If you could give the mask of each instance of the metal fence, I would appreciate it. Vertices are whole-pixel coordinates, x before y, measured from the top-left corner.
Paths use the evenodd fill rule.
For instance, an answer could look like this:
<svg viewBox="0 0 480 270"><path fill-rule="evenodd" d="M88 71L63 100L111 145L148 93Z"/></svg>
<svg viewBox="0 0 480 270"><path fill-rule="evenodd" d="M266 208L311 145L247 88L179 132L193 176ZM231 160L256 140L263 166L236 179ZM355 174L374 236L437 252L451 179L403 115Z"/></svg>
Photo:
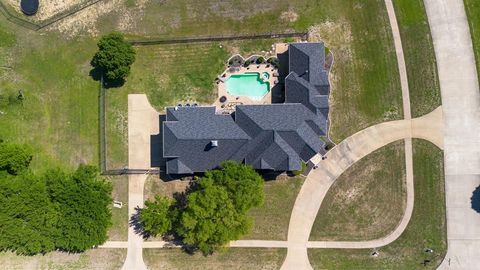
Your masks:
<svg viewBox="0 0 480 270"><path fill-rule="evenodd" d="M99 155L100 171L103 175L107 170L106 157L107 159L106 142L106 100L105 89L103 83L103 75L100 80L99 93Z"/></svg>
<svg viewBox="0 0 480 270"><path fill-rule="evenodd" d="M168 44L192 43L201 42L226 41L238 40L259 39L280 38L299 37L303 39L308 39L308 32L304 31L287 31L285 32L274 32L251 34L228 35L206 36L183 37L181 38L166 38L131 40L127 40L130 44L138 46Z"/></svg>

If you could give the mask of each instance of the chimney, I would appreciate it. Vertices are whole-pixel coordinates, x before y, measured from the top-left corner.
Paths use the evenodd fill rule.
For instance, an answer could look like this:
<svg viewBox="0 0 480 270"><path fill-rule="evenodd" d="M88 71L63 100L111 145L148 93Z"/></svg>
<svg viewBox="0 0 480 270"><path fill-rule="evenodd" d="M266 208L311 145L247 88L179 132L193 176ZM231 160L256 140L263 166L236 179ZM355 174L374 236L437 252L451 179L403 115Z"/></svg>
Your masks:
<svg viewBox="0 0 480 270"><path fill-rule="evenodd" d="M212 148L213 147L217 147L218 145L218 140L212 140L211 143Z"/></svg>

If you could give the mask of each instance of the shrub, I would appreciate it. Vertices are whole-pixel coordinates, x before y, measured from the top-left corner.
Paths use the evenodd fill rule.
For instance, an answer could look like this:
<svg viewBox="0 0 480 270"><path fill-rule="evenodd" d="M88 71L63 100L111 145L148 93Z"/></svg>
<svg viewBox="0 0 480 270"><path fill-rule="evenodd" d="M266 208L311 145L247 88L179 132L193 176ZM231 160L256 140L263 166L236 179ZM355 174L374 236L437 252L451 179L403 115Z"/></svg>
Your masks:
<svg viewBox="0 0 480 270"><path fill-rule="evenodd" d="M261 64L265 62L265 61L264 57L261 57L261 56L256 59L256 64Z"/></svg>
<svg viewBox="0 0 480 270"><path fill-rule="evenodd" d="M302 161L301 165L301 169L300 170L296 170L292 171L293 175L297 176L302 174L306 169L307 168L306 163Z"/></svg>
<svg viewBox="0 0 480 270"><path fill-rule="evenodd" d="M16 144L0 143L0 170L4 170L11 174L15 175L26 169L29 165L33 157L31 148L29 146Z"/></svg>

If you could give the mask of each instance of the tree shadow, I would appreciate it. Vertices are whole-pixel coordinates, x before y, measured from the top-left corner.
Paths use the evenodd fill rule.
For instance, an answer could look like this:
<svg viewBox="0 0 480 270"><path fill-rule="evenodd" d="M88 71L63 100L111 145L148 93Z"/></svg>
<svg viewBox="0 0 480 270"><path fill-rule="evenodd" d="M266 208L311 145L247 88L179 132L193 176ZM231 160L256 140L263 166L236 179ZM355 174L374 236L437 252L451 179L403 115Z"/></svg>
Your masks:
<svg viewBox="0 0 480 270"><path fill-rule="evenodd" d="M103 87L106 89L113 88L117 88L122 87L125 83L125 79L120 79L112 80L106 79L104 76L103 81ZM89 75L93 80L97 81L101 81L103 72L100 68L96 67L94 67L90 70Z"/></svg>
<svg viewBox="0 0 480 270"><path fill-rule="evenodd" d="M141 236L145 239L149 238L151 235L147 232L144 229L144 227L140 219L140 214L142 210L141 208L137 206L135 209L135 212L131 217L129 221L129 226L133 227L135 233Z"/></svg>
<svg viewBox="0 0 480 270"><path fill-rule="evenodd" d="M471 205L472 209L476 211L478 213L480 213L480 186L479 186L473 191L471 199Z"/></svg>

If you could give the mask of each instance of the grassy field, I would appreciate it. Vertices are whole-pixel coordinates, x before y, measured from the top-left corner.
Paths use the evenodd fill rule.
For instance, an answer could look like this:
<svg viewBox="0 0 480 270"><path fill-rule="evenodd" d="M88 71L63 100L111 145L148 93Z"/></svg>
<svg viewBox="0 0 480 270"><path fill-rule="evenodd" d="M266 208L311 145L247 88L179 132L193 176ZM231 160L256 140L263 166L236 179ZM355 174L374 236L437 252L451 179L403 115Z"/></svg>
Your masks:
<svg viewBox="0 0 480 270"><path fill-rule="evenodd" d="M415 196L415 203L412 218L403 234L393 243L379 249L380 256L375 258L370 256L372 250L345 250L323 249L309 249L309 255L310 261L315 269L431 269L435 269L442 260L447 250L446 237L443 161L443 152L432 144L422 140L413 140L414 151L413 162L414 166ZM435 253L428 253L424 252L425 247L433 249ZM424 260L431 260L424 268L423 264Z"/></svg>
<svg viewBox="0 0 480 270"><path fill-rule="evenodd" d="M145 263L149 269L200 269L204 270L243 269L251 269L274 270L279 269L286 255L286 249L281 249L231 248L223 252L206 257L200 254L190 255L178 249L144 249L143 256Z"/></svg>
<svg viewBox="0 0 480 270"><path fill-rule="evenodd" d="M395 9L398 22L400 29L407 70L409 85L412 117L418 117L428 113L441 105L440 89L439 84L434 49L424 5L422 0L399 0L393 2Z"/></svg>
<svg viewBox="0 0 480 270"><path fill-rule="evenodd" d="M123 264L127 252L126 249L93 249L80 254L70 254L59 252L52 252L45 255L27 256L18 256L9 252L4 252L0 253L0 263L5 270L32 269L66 270L119 270Z"/></svg>
<svg viewBox="0 0 480 270"><path fill-rule="evenodd" d="M377 239L386 236L396 228L403 215L406 202L405 168L404 145L403 141L398 141L376 151L357 162L337 179L328 192L319 210L310 236L310 240L335 240L356 241Z"/></svg>
<svg viewBox="0 0 480 270"><path fill-rule="evenodd" d="M469 22L473 45L473 49L475 54L477 66L477 70L480 78L480 2L475 0L464 0L465 7Z"/></svg>
<svg viewBox="0 0 480 270"><path fill-rule="evenodd" d="M5 22L4 18L0 16L0 64L0 138L12 142L28 143L34 147L35 154L32 166L35 170L50 166L74 167L81 163L90 163L97 164L98 158L98 84L89 77L90 66L89 61L95 50L95 44L93 40L80 38L74 42L63 41L58 35L41 35L20 30ZM20 89L25 97L23 102L16 100Z"/></svg>

